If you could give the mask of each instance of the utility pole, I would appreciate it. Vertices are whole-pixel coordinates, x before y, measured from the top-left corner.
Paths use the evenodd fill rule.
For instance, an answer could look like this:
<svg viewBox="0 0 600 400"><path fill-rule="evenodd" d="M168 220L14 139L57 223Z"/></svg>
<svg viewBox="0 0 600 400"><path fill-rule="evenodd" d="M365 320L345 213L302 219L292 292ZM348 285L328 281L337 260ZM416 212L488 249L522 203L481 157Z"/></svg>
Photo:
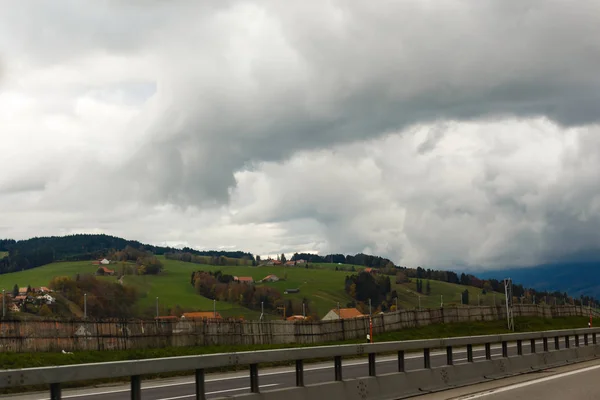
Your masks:
<svg viewBox="0 0 600 400"><path fill-rule="evenodd" d="M440 300L441 298L440 302L441 300L441 308L443 308L443 295L440 295Z"/></svg>
<svg viewBox="0 0 600 400"><path fill-rule="evenodd" d="M214 317L216 320L216 299L213 299L213 311Z"/></svg>
<svg viewBox="0 0 600 400"><path fill-rule="evenodd" d="M156 312L156 316L158 319L159 315L159 306L158 297L156 297L155 302Z"/></svg>
<svg viewBox="0 0 600 400"><path fill-rule="evenodd" d="M337 309L338 319L342 319L341 318L340 304L338 301L337 303Z"/></svg>
<svg viewBox="0 0 600 400"><path fill-rule="evenodd" d="M264 302L261 301L261 314L259 320L261 321L263 320L264 312Z"/></svg>
<svg viewBox="0 0 600 400"><path fill-rule="evenodd" d="M2 292L2 317L5 318L6 314L5 294L5 289L3 289Z"/></svg>
<svg viewBox="0 0 600 400"><path fill-rule="evenodd" d="M87 293L84 293L84 319L87 319Z"/></svg>
<svg viewBox="0 0 600 400"><path fill-rule="evenodd" d="M369 316L373 315L372 314L371 305L371 300L369 297Z"/></svg>
<svg viewBox="0 0 600 400"><path fill-rule="evenodd" d="M513 305L512 280L509 278L504 280L505 292L506 301L506 305L507 321L508 329L514 331Z"/></svg>
<svg viewBox="0 0 600 400"><path fill-rule="evenodd" d="M302 303L303 309L303 318L306 318L305 309L305 304L304 302Z"/></svg>

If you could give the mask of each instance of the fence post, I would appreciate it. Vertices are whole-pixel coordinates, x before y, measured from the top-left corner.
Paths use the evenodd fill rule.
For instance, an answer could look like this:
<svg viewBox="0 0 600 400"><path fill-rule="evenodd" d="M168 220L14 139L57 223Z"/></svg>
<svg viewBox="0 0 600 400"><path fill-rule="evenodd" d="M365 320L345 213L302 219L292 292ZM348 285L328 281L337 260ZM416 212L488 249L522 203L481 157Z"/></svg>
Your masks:
<svg viewBox="0 0 600 400"><path fill-rule="evenodd" d="M202 369L196 369L195 373L195 377L196 399L199 400L204 400L206 399L205 394L205 385L204 370Z"/></svg>
<svg viewBox="0 0 600 400"><path fill-rule="evenodd" d="M368 356L368 362L369 372L369 376L376 376L376 354L374 353L369 353Z"/></svg>
<svg viewBox="0 0 600 400"><path fill-rule="evenodd" d="M447 365L453 365L453 355L452 346L447 346L446 350L447 356Z"/></svg>
<svg viewBox="0 0 600 400"><path fill-rule="evenodd" d="M398 372L404 372L405 370L405 365L404 352L405 351L402 350L398 351Z"/></svg>
<svg viewBox="0 0 600 400"><path fill-rule="evenodd" d="M61 387L60 383L54 383L50 385L50 399L53 400L60 400L61 398Z"/></svg>
<svg viewBox="0 0 600 400"><path fill-rule="evenodd" d="M254 393L259 393L259 388L258 369L258 365L256 364L250 364L250 380L251 392Z"/></svg>
<svg viewBox="0 0 600 400"><path fill-rule="evenodd" d="M133 375L135 376L131 376L131 391L130 395L132 400L141 400L141 379L139 375Z"/></svg>
<svg viewBox="0 0 600 400"><path fill-rule="evenodd" d="M430 349L426 348L422 351L424 351L424 368L426 369L430 369L431 367L430 353Z"/></svg>
<svg viewBox="0 0 600 400"><path fill-rule="evenodd" d="M342 381L342 357L340 356L335 356L334 359L334 367L335 381Z"/></svg>
<svg viewBox="0 0 600 400"><path fill-rule="evenodd" d="M296 386L304 386L303 364L303 360L296 360Z"/></svg>

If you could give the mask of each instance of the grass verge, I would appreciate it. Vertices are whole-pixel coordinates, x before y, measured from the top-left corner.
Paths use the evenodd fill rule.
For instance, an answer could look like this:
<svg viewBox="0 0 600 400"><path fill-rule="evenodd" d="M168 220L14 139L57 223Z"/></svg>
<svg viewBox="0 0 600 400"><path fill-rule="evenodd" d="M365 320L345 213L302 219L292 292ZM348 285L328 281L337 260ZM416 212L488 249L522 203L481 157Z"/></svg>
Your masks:
<svg viewBox="0 0 600 400"><path fill-rule="evenodd" d="M176 347L118 351L85 351L72 354L52 353L6 353L0 354L0 369L11 369L117 361L221 353L305 347L301 345L240 345L232 346ZM436 324L381 334L374 337L376 342L469 336L508 333L505 320L500 321ZM524 332L581 328L587 327L588 318L584 317L567 317L550 319L517 317L515 321L515 332ZM90 386L102 383L110 383L123 382L123 379L104 379L100 380L75 382L63 385L67 388ZM147 379L165 378L190 375L193 371L178 371L178 372L159 374L143 377ZM4 394L36 390L47 390L45 386L14 388L0 392ZM319 346L364 343L362 339L317 344L312 346ZM217 368L208 372L220 372L246 370L246 366ZM291 365L285 362L263 365L268 367ZM304 360L308 361L322 361L320 360Z"/></svg>

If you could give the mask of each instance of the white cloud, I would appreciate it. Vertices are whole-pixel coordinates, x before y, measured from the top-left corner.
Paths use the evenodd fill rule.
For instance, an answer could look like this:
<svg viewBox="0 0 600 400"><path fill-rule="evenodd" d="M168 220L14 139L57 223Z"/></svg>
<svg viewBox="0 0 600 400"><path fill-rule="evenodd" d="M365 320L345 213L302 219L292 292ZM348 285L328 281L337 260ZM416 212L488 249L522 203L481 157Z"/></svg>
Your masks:
<svg viewBox="0 0 600 400"><path fill-rule="evenodd" d="M600 144L597 137L600 48L600 11L594 2L573 6L560 2L454 1L442 4L414 1L373 5L357 1L303 2L292 5L274 1L229 1L208 5L186 2L105 2L93 5L64 0L45 4L5 3L0 18L0 236L23 238L36 235L98 230L153 243L180 243L198 247L237 248L265 254L299 251L372 252L408 264L488 267L542 262L581 253L595 255L599 241L594 229L599 213L598 175Z"/></svg>

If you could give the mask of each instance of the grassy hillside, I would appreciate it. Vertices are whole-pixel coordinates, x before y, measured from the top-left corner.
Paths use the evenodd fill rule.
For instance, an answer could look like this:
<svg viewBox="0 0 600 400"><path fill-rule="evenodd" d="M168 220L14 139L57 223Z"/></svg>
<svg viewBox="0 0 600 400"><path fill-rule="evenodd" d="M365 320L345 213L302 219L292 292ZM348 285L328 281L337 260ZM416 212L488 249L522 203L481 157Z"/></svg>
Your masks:
<svg viewBox="0 0 600 400"><path fill-rule="evenodd" d="M0 251L0 259L4 258L4 257L8 256L9 253L5 251Z"/></svg>
<svg viewBox="0 0 600 400"><path fill-rule="evenodd" d="M287 280L264 284L278 289L282 294L286 289L299 288L299 293L283 295L284 299L290 298L300 301L305 298L309 301L309 308L322 317L339 302L342 307L352 300L344 290L344 278L352 273L352 266L332 264L314 264L313 268L273 266L252 267L248 266L220 266L202 265L161 258L164 265L164 272L159 276L147 275L140 276L128 275L124 277L124 284L136 287L142 295L138 306L140 311L154 309L157 296L162 315L168 307L180 306L184 309L209 311L213 309L213 301L196 294L190 282L191 273L198 270L213 271L221 270L228 274L239 276L250 276L256 281L272 274ZM94 273L98 267L91 265L90 261L53 263L37 268L20 272L0 275L0 289L12 290L15 283L21 286L46 286L54 276L64 275L73 276L77 274ZM421 308L436 308L440 306L441 294L445 305L460 304L460 294L467 288L470 293L470 305L477 305L477 294L480 294L481 305L493 305L493 294L482 295L480 289L431 280L431 295L421 295ZM399 306L403 308L418 308L419 298L414 281L410 283L396 284L395 278L391 277L393 290L397 290ZM243 316L247 319L259 318L260 313L237 305L225 302L216 302L216 309L224 316ZM504 295L496 293L496 303L504 302ZM121 268L120 264L110 266L117 271ZM116 280L116 277L102 277L101 279ZM355 271L360 271L364 267L355 266ZM347 271L335 271L336 267L345 269ZM426 284L424 280L424 292Z"/></svg>

